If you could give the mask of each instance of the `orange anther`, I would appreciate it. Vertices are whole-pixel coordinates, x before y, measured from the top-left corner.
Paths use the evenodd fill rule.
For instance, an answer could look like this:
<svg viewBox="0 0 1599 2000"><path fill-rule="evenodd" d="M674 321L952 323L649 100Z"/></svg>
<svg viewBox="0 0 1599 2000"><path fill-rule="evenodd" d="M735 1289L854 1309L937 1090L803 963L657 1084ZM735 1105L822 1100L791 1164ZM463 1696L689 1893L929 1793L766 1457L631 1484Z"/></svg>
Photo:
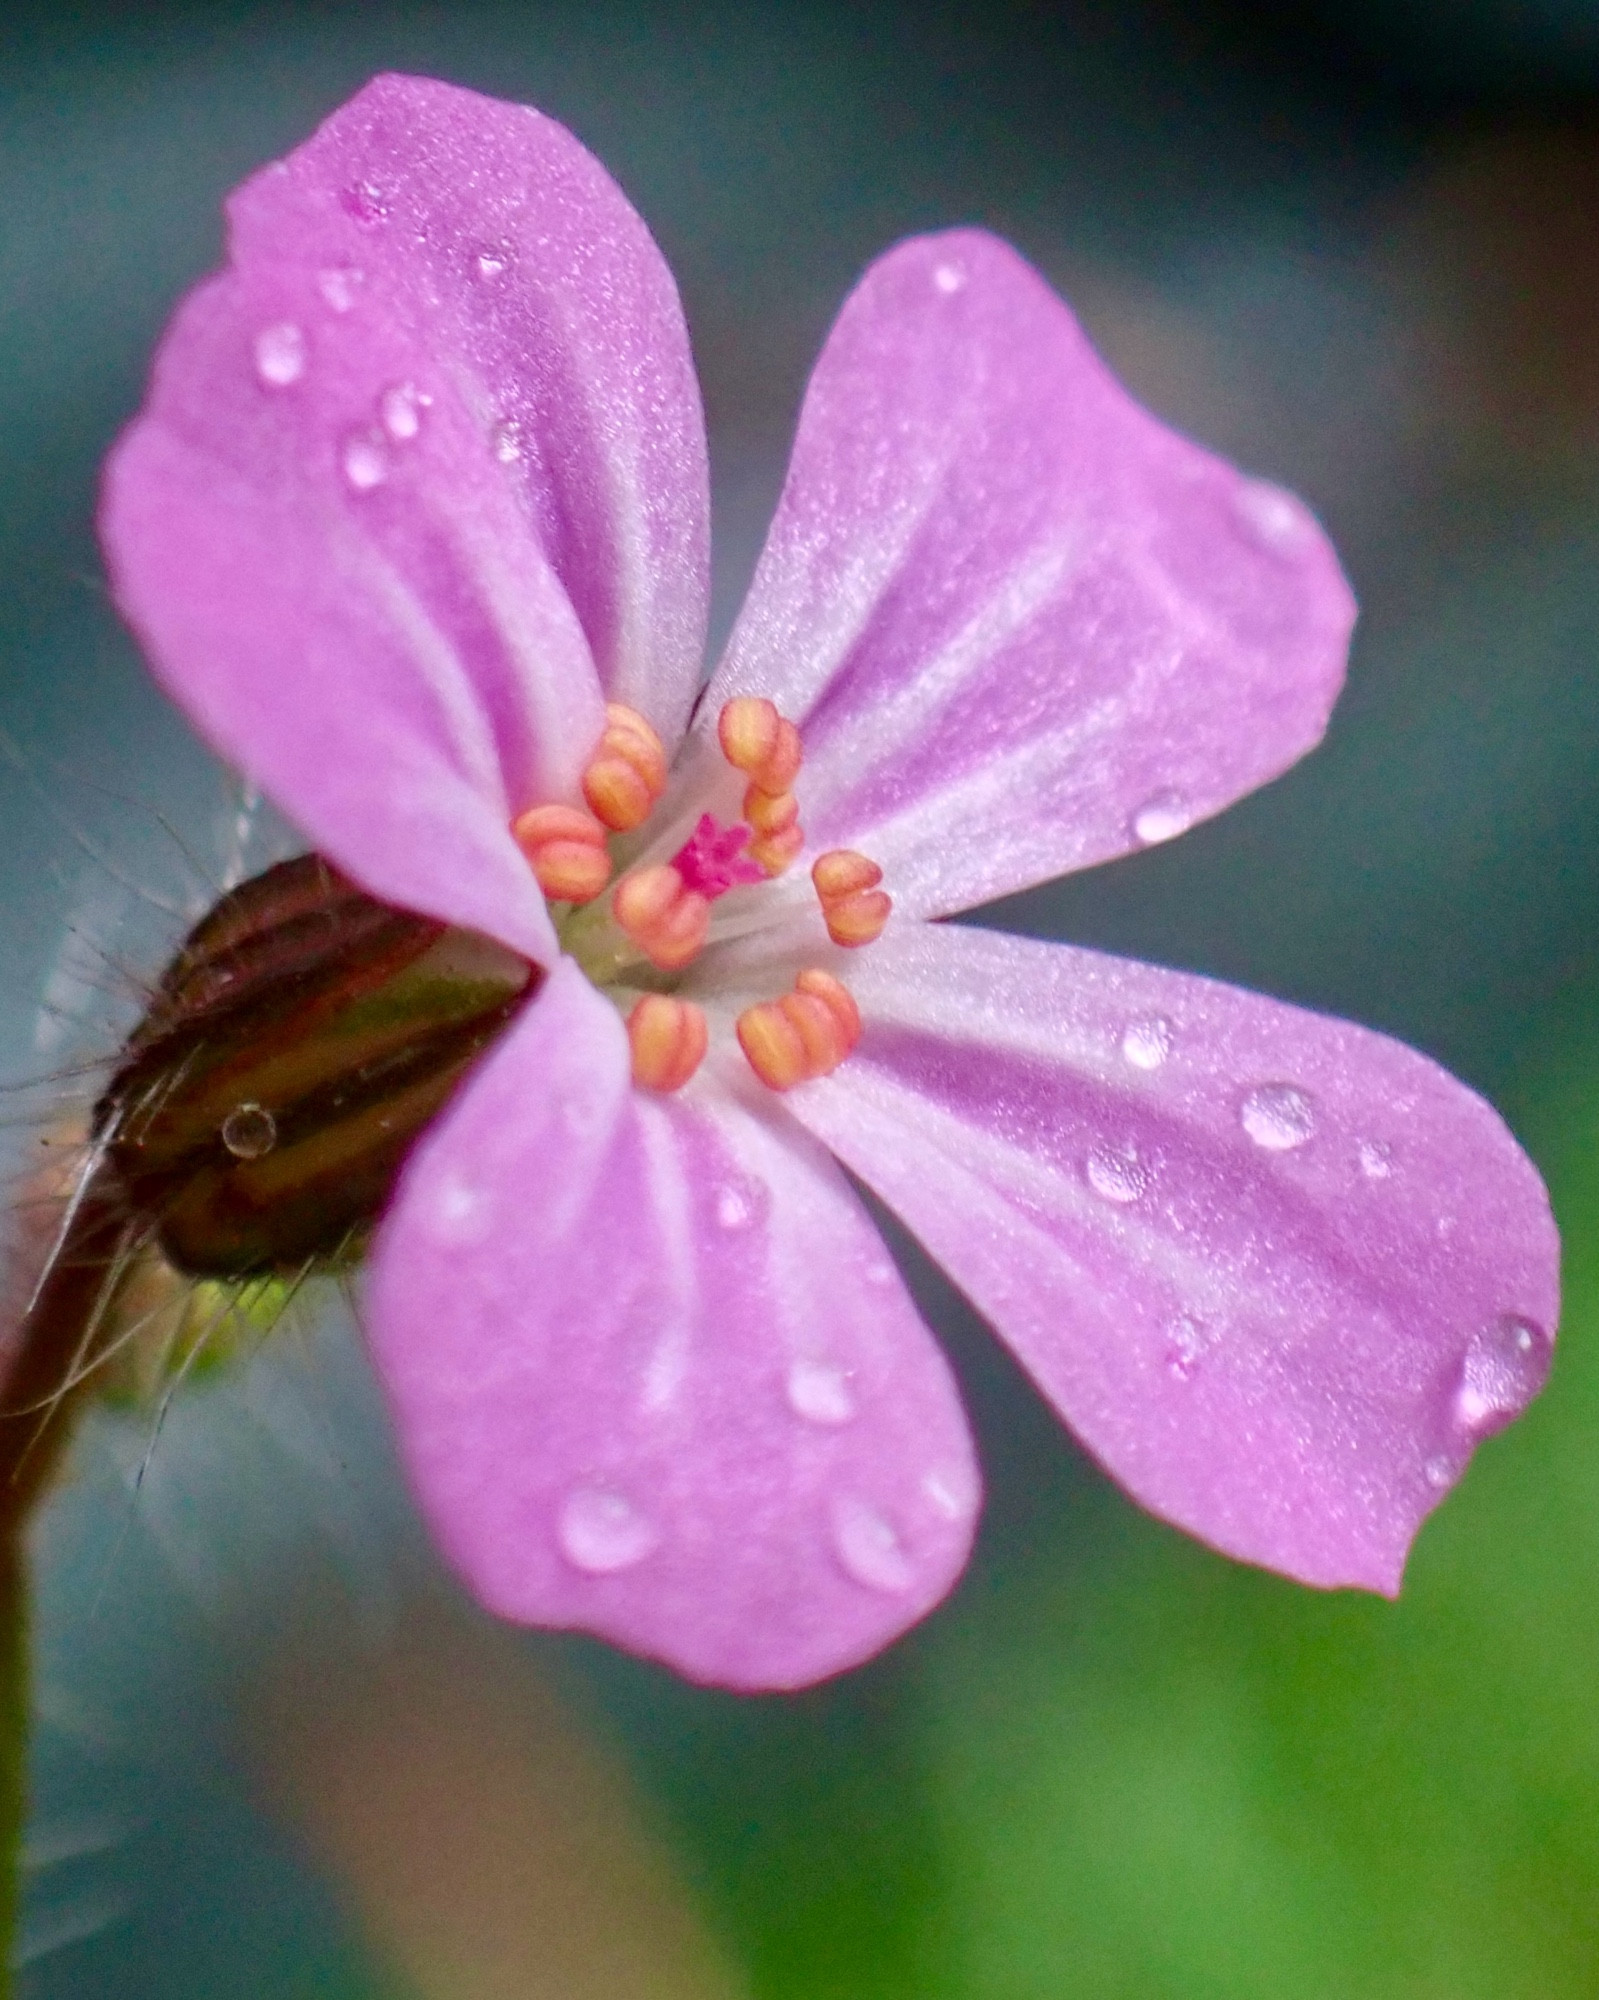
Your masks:
<svg viewBox="0 0 1599 2000"><path fill-rule="evenodd" d="M718 722L718 738L727 761L748 776L758 789L774 796L789 791L802 764L802 744L797 726L780 716L774 704L761 697L737 697L724 704Z"/></svg>
<svg viewBox="0 0 1599 2000"><path fill-rule="evenodd" d="M848 1047L852 1049L858 1041L861 1033L861 1016L856 1002L846 986L831 974L818 968L808 968L797 974L795 991L821 999L834 1013Z"/></svg>
<svg viewBox="0 0 1599 2000"><path fill-rule="evenodd" d="M627 1020L634 1083L664 1093L681 1088L697 1070L709 1044L706 1017L698 1005L667 996L654 994L641 997Z"/></svg>
<svg viewBox="0 0 1599 2000"><path fill-rule="evenodd" d="M745 850L749 858L761 866L770 878L782 873L803 848L804 836L802 828L796 823L782 831L750 842Z"/></svg>
<svg viewBox="0 0 1599 2000"><path fill-rule="evenodd" d="M774 703L759 697L737 697L725 703L718 718L718 738L724 757L735 768L752 775L761 768L776 747L781 727L781 719Z"/></svg>
<svg viewBox="0 0 1599 2000"><path fill-rule="evenodd" d="M667 764L664 747L656 731L640 713L622 704L606 703L607 728L602 739L602 747L613 749L633 763L657 798L665 790L667 775Z"/></svg>
<svg viewBox="0 0 1599 2000"><path fill-rule="evenodd" d="M891 914L892 900L885 892L875 889L863 891L824 903L823 914L829 936L836 945L853 948L870 944L880 936Z"/></svg>
<svg viewBox="0 0 1599 2000"><path fill-rule="evenodd" d="M785 1017L797 1030L804 1046L808 1076L815 1077L828 1074L840 1064L851 1050L842 1033L838 1017L822 998L796 990L777 1002Z"/></svg>
<svg viewBox="0 0 1599 2000"><path fill-rule="evenodd" d="M739 1016L734 1029L746 1057L758 1078L773 1090L784 1091L807 1079L810 1074L805 1043L797 1026L788 1018L779 1003L760 1003Z"/></svg>
<svg viewBox="0 0 1599 2000"><path fill-rule="evenodd" d="M636 828L647 819L654 802L649 786L633 764L625 756L606 753L595 758L583 775L582 786L585 799L597 818L614 831L623 832Z"/></svg>
<svg viewBox="0 0 1599 2000"><path fill-rule="evenodd" d="M752 784L746 789L742 808L743 818L758 838L766 838L784 832L797 821L799 809L797 800L792 792L769 794Z"/></svg>
<svg viewBox="0 0 1599 2000"><path fill-rule="evenodd" d="M849 850L832 850L818 857L810 872L819 897L824 903L868 889L875 889L882 879L882 869L861 853Z"/></svg>
<svg viewBox="0 0 1599 2000"><path fill-rule="evenodd" d="M594 815L613 831L627 832L642 824L665 789L667 776L665 753L658 736L649 723L634 710L613 702L606 707L607 725L582 779L583 794Z"/></svg>
<svg viewBox="0 0 1599 2000"><path fill-rule="evenodd" d="M527 858L544 893L552 899L580 903L590 901L602 891L611 877L611 862L605 843L605 828L589 814L575 807L547 805L530 809L512 823L511 834Z"/></svg>
<svg viewBox="0 0 1599 2000"><path fill-rule="evenodd" d="M612 900L612 912L619 927L659 969L678 970L687 965L703 947L709 927L710 906L706 896L686 890L678 871L666 863L625 875Z"/></svg>

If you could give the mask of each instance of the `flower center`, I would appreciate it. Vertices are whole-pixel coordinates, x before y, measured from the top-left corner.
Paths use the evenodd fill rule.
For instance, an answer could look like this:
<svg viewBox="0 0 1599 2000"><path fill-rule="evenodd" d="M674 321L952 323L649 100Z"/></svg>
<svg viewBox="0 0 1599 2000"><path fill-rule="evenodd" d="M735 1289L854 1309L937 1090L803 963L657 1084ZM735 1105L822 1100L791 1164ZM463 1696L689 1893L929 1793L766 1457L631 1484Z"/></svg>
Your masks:
<svg viewBox="0 0 1599 2000"><path fill-rule="evenodd" d="M806 846L795 787L804 762L800 730L763 697L738 697L724 704L716 727L721 766L707 779L697 747L682 761L689 769L670 772L661 741L644 717L620 704L607 704L605 730L582 776L583 807L541 804L518 816L511 829L557 915L565 946L600 988L638 993L627 1016L634 1080L642 1087L675 1091L695 1073L710 1043L705 1009L675 988L718 932L712 906L735 891L746 892L725 934L759 927L750 896L786 872ZM745 1010L735 1021L736 1038L757 1077L781 1091L837 1068L860 1038L860 1014L843 984L823 967L803 969L790 993ZM834 850L815 859L810 875L829 937L836 946L860 948L880 936L892 908L878 866L853 850ZM744 782L727 798L730 773ZM727 813L731 797L738 797L738 820Z"/></svg>

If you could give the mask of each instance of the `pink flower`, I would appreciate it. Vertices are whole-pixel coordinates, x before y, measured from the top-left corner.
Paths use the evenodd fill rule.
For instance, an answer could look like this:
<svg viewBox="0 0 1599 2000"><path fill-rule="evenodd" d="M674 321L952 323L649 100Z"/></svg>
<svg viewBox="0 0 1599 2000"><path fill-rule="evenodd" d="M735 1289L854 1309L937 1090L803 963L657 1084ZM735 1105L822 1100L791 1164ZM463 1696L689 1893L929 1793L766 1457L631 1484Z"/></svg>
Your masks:
<svg viewBox="0 0 1599 2000"><path fill-rule="evenodd" d="M589 153L547 118L428 80L382 77L231 199L231 263L184 304L162 345L147 406L110 461L103 526L119 603L195 724L369 893L496 938L548 970L540 989L412 1153L373 1250L364 1317L416 1493L442 1547L481 1600L510 1619L587 1629L732 1687L797 1686L869 1656L940 1600L964 1564L981 1498L973 1448L951 1375L836 1160L890 1204L991 1322L1081 1441L1141 1504L1232 1555L1313 1583L1394 1591L1414 1532L1471 1456L1542 1384L1556 1317L1556 1240L1540 1181L1491 1109L1427 1060L1378 1035L1183 974L933 920L1179 832L1283 771L1318 740L1341 680L1352 600L1307 510L1162 428L1114 383L1059 300L1009 247L976 230L908 240L874 263L842 311L811 379L786 486L747 605L699 706L708 547L705 436L674 284L640 219ZM618 895L548 906L533 870L578 896L618 869Z"/></svg>

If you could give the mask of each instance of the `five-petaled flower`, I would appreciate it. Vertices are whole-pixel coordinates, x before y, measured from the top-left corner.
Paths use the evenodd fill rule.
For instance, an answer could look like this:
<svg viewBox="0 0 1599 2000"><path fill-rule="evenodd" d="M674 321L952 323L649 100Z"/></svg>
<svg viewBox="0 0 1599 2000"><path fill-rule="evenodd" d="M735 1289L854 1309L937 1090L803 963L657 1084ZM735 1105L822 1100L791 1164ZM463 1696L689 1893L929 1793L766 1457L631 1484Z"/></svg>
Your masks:
<svg viewBox="0 0 1599 2000"><path fill-rule="evenodd" d="M1491 1109L1428 1061L1379 1035L1188 975L934 920L1177 833L1281 772L1318 740L1342 677L1352 601L1307 510L1168 431L1125 396L1049 287L1004 243L964 229L902 242L871 267L840 314L809 383L787 482L746 607L702 697L709 495L701 411L676 289L643 224L592 156L548 118L428 80L382 77L231 199L230 264L185 303L162 345L147 406L110 461L103 525L117 596L170 693L329 858L374 897L493 936L547 976L412 1153L372 1249L363 1316L416 1493L446 1554L485 1604L518 1621L587 1628L715 1683L796 1686L863 1659L929 1610L967 1559L980 1481L953 1378L838 1163L890 1205L988 1319L1088 1450L1146 1507L1233 1555L1317 1584L1395 1590L1410 1539L1484 1436L1522 1409L1545 1375L1556 1314L1556 1243L1541 1183Z"/></svg>

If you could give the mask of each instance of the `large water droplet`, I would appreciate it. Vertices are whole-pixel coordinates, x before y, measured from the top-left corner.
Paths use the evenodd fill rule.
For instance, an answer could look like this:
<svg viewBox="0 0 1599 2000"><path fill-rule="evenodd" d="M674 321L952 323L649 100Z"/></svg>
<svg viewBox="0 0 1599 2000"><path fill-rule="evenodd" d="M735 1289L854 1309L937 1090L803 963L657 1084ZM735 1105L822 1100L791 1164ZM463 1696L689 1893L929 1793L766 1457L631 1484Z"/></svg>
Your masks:
<svg viewBox="0 0 1599 2000"><path fill-rule="evenodd" d="M1286 555L1296 552L1307 538L1310 527L1309 518L1296 498L1282 489L1264 481L1245 481L1234 491L1233 502L1234 515L1249 539L1273 554Z"/></svg>
<svg viewBox="0 0 1599 2000"><path fill-rule="evenodd" d="M1172 1034L1170 1023L1163 1018L1156 1017L1129 1023L1122 1036L1121 1051L1124 1060L1134 1067L1147 1072L1160 1068L1171 1052Z"/></svg>
<svg viewBox="0 0 1599 2000"><path fill-rule="evenodd" d="M1379 1181L1390 1177L1392 1170L1392 1149L1387 1143L1362 1139L1357 1142L1357 1155L1362 1175L1370 1180Z"/></svg>
<svg viewBox="0 0 1599 2000"><path fill-rule="evenodd" d="M1150 1179L1149 1170L1140 1162L1136 1149L1129 1144L1118 1148L1101 1144L1091 1151L1085 1163L1085 1176L1090 1186L1101 1198L1119 1205L1135 1203L1147 1189Z"/></svg>
<svg viewBox="0 0 1599 2000"><path fill-rule="evenodd" d="M265 1156L276 1145L277 1131L275 1119L267 1108L257 1103L247 1102L234 1107L223 1121L220 1131L221 1141L229 1153L242 1160L253 1160Z"/></svg>
<svg viewBox="0 0 1599 2000"><path fill-rule="evenodd" d="M334 311L343 315L352 309L365 278L364 272L353 265L326 267L318 273L317 284L323 300Z"/></svg>
<svg viewBox="0 0 1599 2000"><path fill-rule="evenodd" d="M302 330L295 324L285 321L266 326L257 334L254 344L255 363L258 376L265 385L275 388L288 387L300 379L306 367L306 344Z"/></svg>
<svg viewBox="0 0 1599 2000"><path fill-rule="evenodd" d="M1316 1118L1312 1101L1306 1093L1291 1083L1267 1083L1250 1091L1240 1107L1240 1121L1247 1136L1262 1149L1274 1152L1292 1151L1307 1143L1316 1132Z"/></svg>
<svg viewBox="0 0 1599 2000"><path fill-rule="evenodd" d="M1153 794L1133 815L1130 828L1136 840L1146 846L1159 844L1181 835L1193 824L1194 810L1179 794L1169 790Z"/></svg>
<svg viewBox="0 0 1599 2000"><path fill-rule="evenodd" d="M575 1567L596 1575L611 1574L634 1566L650 1555L659 1544L660 1536L653 1523L623 1496L613 1490L581 1485L570 1493L561 1510L556 1533L562 1552Z"/></svg>
<svg viewBox="0 0 1599 2000"><path fill-rule="evenodd" d="M362 430L352 434L346 439L342 449L342 467L347 482L356 492L367 492L383 484L389 475L390 466L388 448L382 439Z"/></svg>
<svg viewBox="0 0 1599 2000"><path fill-rule="evenodd" d="M794 1362L787 1376L786 1388L789 1404L798 1416L815 1423L834 1426L848 1423L855 1414L855 1405L846 1371L833 1362L801 1359Z"/></svg>
<svg viewBox="0 0 1599 2000"><path fill-rule="evenodd" d="M1487 1435L1503 1427L1524 1409L1543 1384L1549 1366L1550 1344L1546 1336L1528 1320L1507 1313L1473 1335L1466 1350L1454 1403L1455 1421L1475 1436Z"/></svg>
<svg viewBox="0 0 1599 2000"><path fill-rule="evenodd" d="M885 1516L863 1501L845 1498L836 1503L833 1512L834 1543L840 1561L850 1576L865 1586L886 1593L903 1593L915 1582L915 1570L894 1527Z"/></svg>
<svg viewBox="0 0 1599 2000"><path fill-rule="evenodd" d="M379 414L382 425L389 437L399 444L414 440L420 431L423 411L431 405L432 398L410 381L393 385L383 391L379 401Z"/></svg>

